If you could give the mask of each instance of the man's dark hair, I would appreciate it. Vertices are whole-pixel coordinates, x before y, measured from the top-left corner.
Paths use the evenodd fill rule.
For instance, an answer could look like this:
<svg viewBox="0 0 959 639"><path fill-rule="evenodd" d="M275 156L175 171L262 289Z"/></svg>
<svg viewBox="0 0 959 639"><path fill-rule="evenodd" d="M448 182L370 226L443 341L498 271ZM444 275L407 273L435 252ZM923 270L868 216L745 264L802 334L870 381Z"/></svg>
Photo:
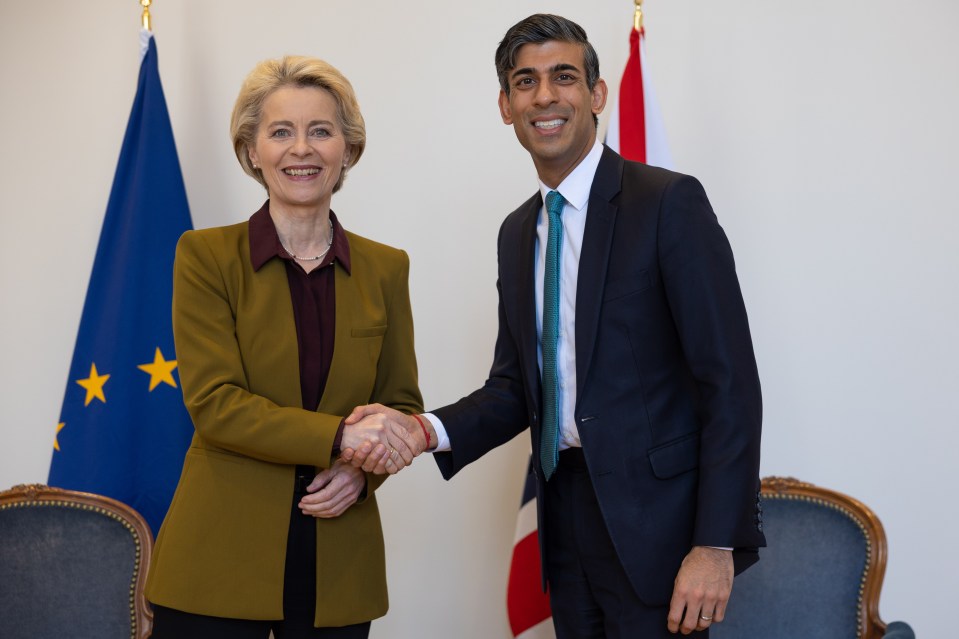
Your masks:
<svg viewBox="0 0 959 639"><path fill-rule="evenodd" d="M509 29L497 48L495 56L495 63L500 85L508 97L510 90L508 72L515 68L517 52L525 44L540 44L550 41L559 41L579 44L583 47L586 78L587 85L590 90L594 88L600 76L598 55L588 40L585 30L577 24L560 16L549 14L534 14L516 24Z"/></svg>

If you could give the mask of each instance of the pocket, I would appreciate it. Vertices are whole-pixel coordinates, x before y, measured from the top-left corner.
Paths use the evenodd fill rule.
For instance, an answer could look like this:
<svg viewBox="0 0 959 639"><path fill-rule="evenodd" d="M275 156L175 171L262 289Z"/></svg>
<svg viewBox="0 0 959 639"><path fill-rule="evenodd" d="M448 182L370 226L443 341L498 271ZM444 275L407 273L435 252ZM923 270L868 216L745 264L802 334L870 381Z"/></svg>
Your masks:
<svg viewBox="0 0 959 639"><path fill-rule="evenodd" d="M603 298L604 303L608 302L642 292L650 287L650 279L647 269L642 271L613 279L608 282L605 287Z"/></svg>
<svg viewBox="0 0 959 639"><path fill-rule="evenodd" d="M699 464L700 438L700 432L696 431L678 439L650 449L647 454L654 476L660 479L668 479L697 468Z"/></svg>
<svg viewBox="0 0 959 639"><path fill-rule="evenodd" d="M386 324L381 326L361 327L355 327L351 329L351 336L355 338L361 338L376 337L385 335L387 328Z"/></svg>

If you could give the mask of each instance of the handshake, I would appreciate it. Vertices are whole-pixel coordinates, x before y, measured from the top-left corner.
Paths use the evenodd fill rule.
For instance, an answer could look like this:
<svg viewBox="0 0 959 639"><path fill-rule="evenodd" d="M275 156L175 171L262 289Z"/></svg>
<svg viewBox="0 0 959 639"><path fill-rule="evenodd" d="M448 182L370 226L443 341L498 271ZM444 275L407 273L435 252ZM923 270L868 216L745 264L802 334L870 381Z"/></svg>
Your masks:
<svg viewBox="0 0 959 639"><path fill-rule="evenodd" d="M340 445L341 453L340 457L354 467L377 474L395 474L405 467L411 465L414 458L437 444L437 436L429 419L405 414L380 404L357 406L345 420L342 439Z"/></svg>

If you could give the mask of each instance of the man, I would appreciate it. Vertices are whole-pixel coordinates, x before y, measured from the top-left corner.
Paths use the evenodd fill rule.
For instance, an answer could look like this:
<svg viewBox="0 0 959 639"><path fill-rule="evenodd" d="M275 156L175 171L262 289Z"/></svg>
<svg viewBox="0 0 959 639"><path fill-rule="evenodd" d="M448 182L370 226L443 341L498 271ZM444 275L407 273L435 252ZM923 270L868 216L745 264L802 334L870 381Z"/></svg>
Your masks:
<svg viewBox="0 0 959 639"><path fill-rule="evenodd" d="M594 50L581 27L559 16L533 15L510 28L496 52L501 116L531 156L540 179L539 192L505 219L499 235L499 329L492 368L485 386L456 403L420 418L387 411L387 418L420 439L416 449L430 446L445 479L527 427L531 429L543 566L558 637L668 637L677 632L707 636L709 625L722 621L735 573L758 560L757 548L764 545L758 491L761 408L760 389L746 316L730 248L700 184L690 177L626 161L596 140L596 123L608 97ZM395 471L403 462L396 451L368 444L344 453L366 469ZM347 423L385 408L371 406L358 408Z"/></svg>

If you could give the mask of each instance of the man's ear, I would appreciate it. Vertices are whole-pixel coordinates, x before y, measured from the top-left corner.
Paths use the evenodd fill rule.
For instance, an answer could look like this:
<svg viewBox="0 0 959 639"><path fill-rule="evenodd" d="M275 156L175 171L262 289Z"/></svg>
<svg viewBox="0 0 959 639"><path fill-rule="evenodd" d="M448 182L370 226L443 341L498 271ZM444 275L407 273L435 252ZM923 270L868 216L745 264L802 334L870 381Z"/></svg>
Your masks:
<svg viewBox="0 0 959 639"><path fill-rule="evenodd" d="M511 125L513 121L508 97L505 92L501 88L498 101L500 111L504 124Z"/></svg>
<svg viewBox="0 0 959 639"><path fill-rule="evenodd" d="M597 81L592 91L591 109L593 114L598 116L604 109L607 98L608 90L607 86L604 80L600 77Z"/></svg>

